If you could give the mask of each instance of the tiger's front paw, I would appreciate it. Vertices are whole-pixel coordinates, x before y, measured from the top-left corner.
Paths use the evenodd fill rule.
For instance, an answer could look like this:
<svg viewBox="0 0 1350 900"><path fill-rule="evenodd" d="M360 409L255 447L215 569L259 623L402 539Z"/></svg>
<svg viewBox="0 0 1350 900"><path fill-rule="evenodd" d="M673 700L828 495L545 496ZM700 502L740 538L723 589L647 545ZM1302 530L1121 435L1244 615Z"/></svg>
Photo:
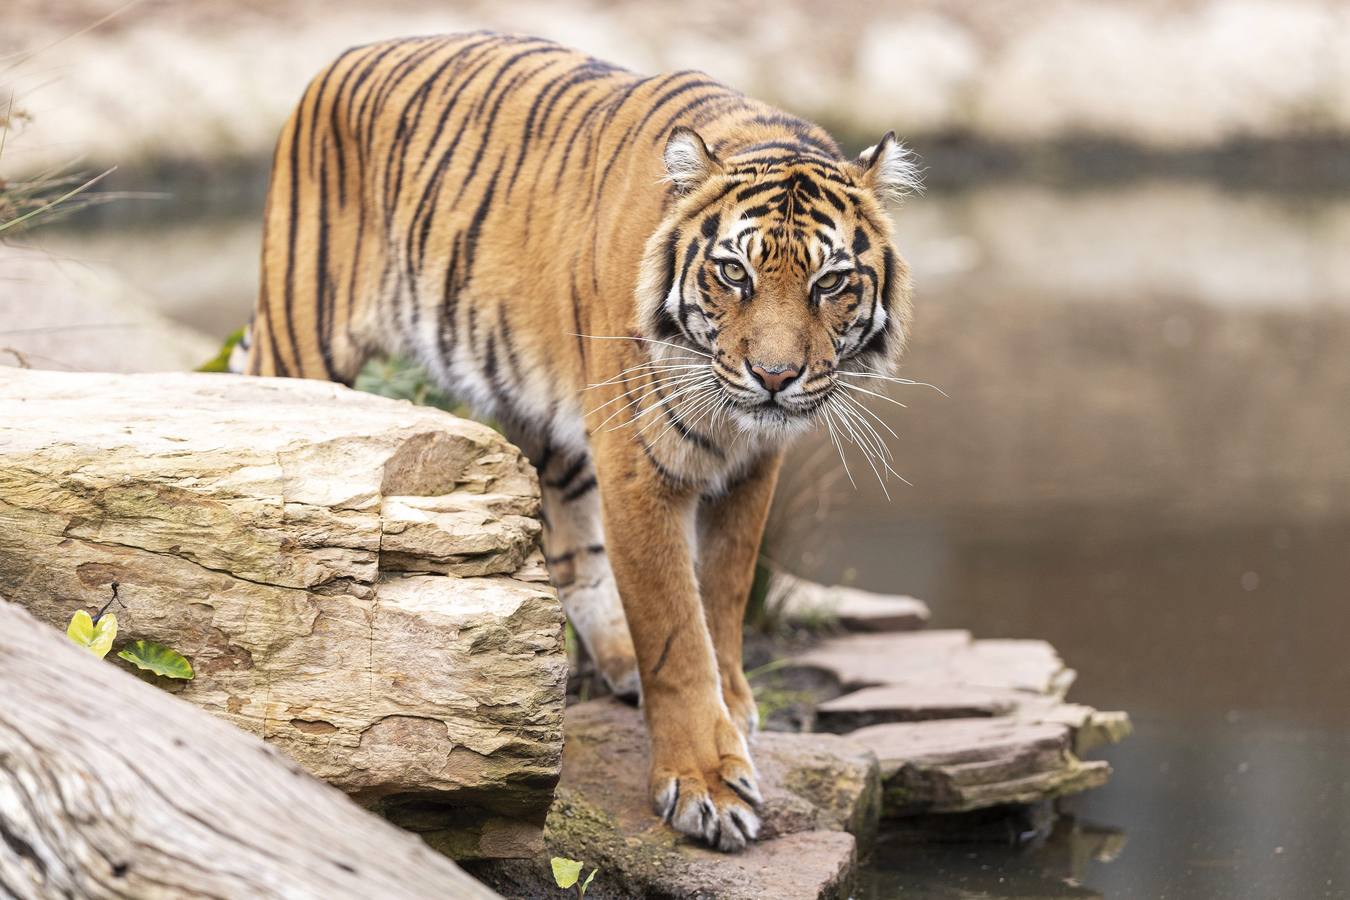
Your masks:
<svg viewBox="0 0 1350 900"><path fill-rule="evenodd" d="M763 802L755 771L739 729L729 718L722 716L703 740L696 740L698 728L686 733L683 740L665 741L653 737L651 791L654 811L673 828L724 852L740 851L759 834L760 821L756 811Z"/></svg>

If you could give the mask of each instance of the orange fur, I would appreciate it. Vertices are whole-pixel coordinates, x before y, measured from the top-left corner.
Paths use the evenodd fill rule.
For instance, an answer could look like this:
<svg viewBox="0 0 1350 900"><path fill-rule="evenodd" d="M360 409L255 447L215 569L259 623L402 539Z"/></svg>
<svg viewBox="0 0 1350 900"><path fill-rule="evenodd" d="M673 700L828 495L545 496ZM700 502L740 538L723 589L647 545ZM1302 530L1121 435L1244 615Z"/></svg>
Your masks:
<svg viewBox="0 0 1350 900"><path fill-rule="evenodd" d="M639 677L651 739L653 805L674 827L730 851L756 836L759 795L748 747L756 709L741 669L740 623L785 442L847 398L838 382L850 372L887 372L901 353L909 317L909 273L894 248L881 199L914 176L903 150L890 135L855 161L843 161L832 138L818 128L729 90L696 71L644 78L545 41L483 33L382 43L350 50L315 79L280 136L267 206L262 283L244 367L250 373L351 381L371 352L413 356L451 390L503 425L541 471L550 572L584 642L616 691L634 693Z"/></svg>

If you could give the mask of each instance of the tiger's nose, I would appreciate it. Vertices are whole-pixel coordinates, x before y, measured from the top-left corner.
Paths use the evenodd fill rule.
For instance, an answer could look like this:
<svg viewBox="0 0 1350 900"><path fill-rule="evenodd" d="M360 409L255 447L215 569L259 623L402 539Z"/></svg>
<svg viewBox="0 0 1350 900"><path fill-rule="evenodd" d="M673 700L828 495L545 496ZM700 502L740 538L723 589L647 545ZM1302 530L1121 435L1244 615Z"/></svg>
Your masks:
<svg viewBox="0 0 1350 900"><path fill-rule="evenodd" d="M763 387L772 393L776 393L782 390L800 375L800 370L793 367L779 367L767 368L758 364L749 366L750 371Z"/></svg>

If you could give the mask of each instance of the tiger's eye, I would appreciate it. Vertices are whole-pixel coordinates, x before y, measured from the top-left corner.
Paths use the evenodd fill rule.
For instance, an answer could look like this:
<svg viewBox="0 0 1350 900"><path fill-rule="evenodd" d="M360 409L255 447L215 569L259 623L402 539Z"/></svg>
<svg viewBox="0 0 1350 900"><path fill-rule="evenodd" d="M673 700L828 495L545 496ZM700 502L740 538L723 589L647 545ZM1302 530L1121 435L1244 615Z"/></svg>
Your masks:
<svg viewBox="0 0 1350 900"><path fill-rule="evenodd" d="M817 290L825 292L831 291L839 286L843 277L841 273L837 271L832 271L821 276L815 281L815 286Z"/></svg>
<svg viewBox="0 0 1350 900"><path fill-rule="evenodd" d="M734 285L740 285L746 280L747 276L746 269L739 263L732 261L726 261L719 264L721 276L728 282Z"/></svg>

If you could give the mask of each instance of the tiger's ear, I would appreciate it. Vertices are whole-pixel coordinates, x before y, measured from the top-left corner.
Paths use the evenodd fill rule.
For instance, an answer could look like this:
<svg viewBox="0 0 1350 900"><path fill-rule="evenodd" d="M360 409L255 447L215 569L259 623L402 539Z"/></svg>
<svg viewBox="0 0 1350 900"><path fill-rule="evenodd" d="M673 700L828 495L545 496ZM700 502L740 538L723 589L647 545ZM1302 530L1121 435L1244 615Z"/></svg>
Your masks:
<svg viewBox="0 0 1350 900"><path fill-rule="evenodd" d="M922 174L911 151L898 141L893 131L888 131L879 142L863 151L853 165L862 184L871 189L879 198L899 201L907 195L922 191Z"/></svg>
<svg viewBox="0 0 1350 900"><path fill-rule="evenodd" d="M697 188L713 175L723 172L722 164L709 149L700 135L692 129L684 126L678 126L670 133L665 146L663 157L668 180L683 194Z"/></svg>

